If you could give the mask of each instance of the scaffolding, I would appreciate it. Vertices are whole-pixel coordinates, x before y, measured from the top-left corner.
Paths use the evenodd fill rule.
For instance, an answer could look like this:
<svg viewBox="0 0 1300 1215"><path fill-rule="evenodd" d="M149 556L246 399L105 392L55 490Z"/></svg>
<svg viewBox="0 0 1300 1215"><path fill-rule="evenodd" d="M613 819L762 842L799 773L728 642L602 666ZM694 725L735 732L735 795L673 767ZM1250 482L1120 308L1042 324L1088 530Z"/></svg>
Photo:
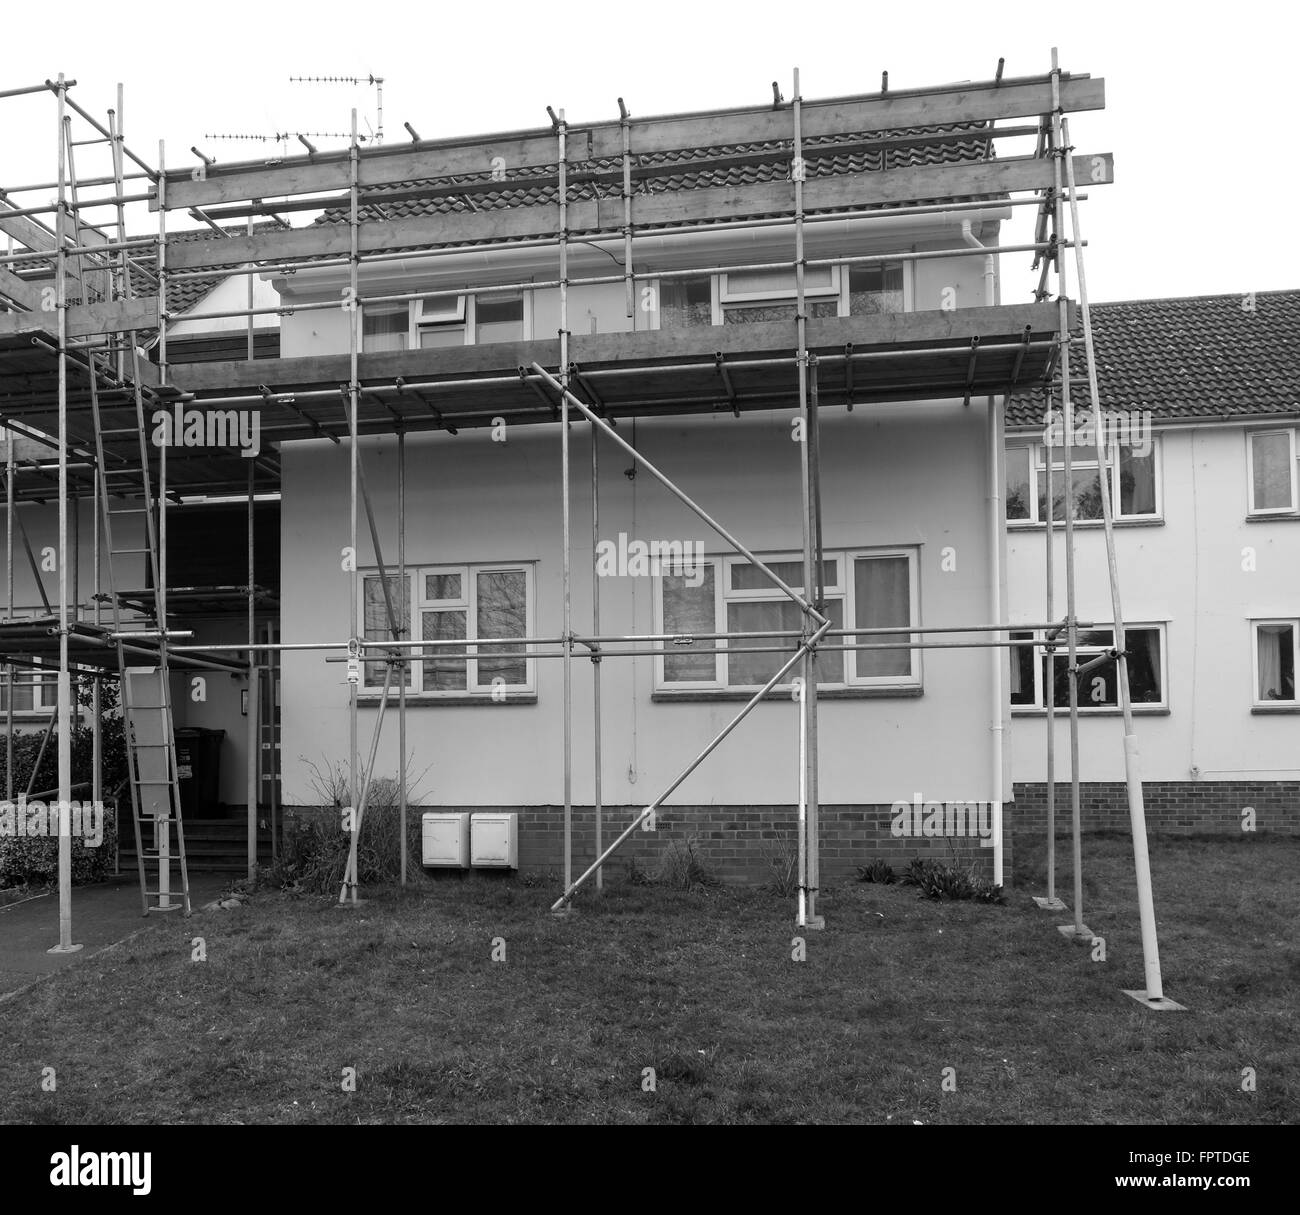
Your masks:
<svg viewBox="0 0 1300 1215"><path fill-rule="evenodd" d="M190 645L165 620L165 574L158 580L156 628L124 637L94 625L102 639L155 652L161 660L238 669L249 678L249 873L255 870L257 681L277 651L312 650L348 667L351 849L339 905L358 902L357 849L392 681L397 676L401 834L406 840L406 665L463 643L413 640L393 598L360 446L366 435L397 436L397 586L405 585L405 435L518 422L558 425L563 604L560 635L514 638L500 655L562 662L564 882L551 910L561 914L615 852L777 687L798 670L798 926L819 928L818 652L982 648L990 655L994 749L994 882L1002 885L1002 739L1006 658L1022 646L1049 657L1064 632L1069 655L1076 936L1083 934L1080 880L1077 666L1072 517L1065 512L1066 617L1054 618L1049 572L1047 611L1041 639L1013 639L1000 607L1002 396L1059 379L1068 427L1072 412L1069 336L1081 316L1091 405L1103 438L1078 218L1079 186L1113 181L1111 156L1074 154L1065 113L1103 108L1103 82L1061 71L1054 49L1048 74L967 84L804 101L796 69L791 96L761 106L635 120L620 97L618 119L577 125L549 106L550 128L430 141L361 148L354 110L347 149L220 165L198 151L195 168L151 167L124 147L119 104L104 126L72 100L64 78L13 93L52 92L59 108L59 169L53 205L18 208L0 193L0 230L11 238L0 264L0 292L14 307L0 318L0 423L58 450L59 540L59 798L66 801L70 644L90 627L73 619L65 580L69 490L107 496L110 476L147 493L147 458L134 462L121 443L142 400L180 410L257 409L266 442L325 439L349 451L349 637L309 643L257 642L251 523L255 466L265 489L279 486L274 455L247 461L208 450L165 459L171 491L248 494L250 558L246 644ZM835 628L827 611L823 582L819 416L830 406L987 397L993 599L989 620L968 627ZM603 635L595 553L598 547L600 443L627 454L799 610L798 630ZM601 781L601 665L605 658L724 652L733 640L782 659L775 673L660 793L605 845ZM802 586L791 585L618 432L621 419L790 408L798 417ZM362 292L362 268L430 264L460 249L553 250L555 278L492 285L492 292L556 290L560 322L554 339L368 354L361 348L365 309L464 291ZM987 295L982 306L866 316L811 317L806 293L809 269L983 257ZM637 286L736 270L794 272L794 320L707 329L637 330ZM808 258L805 235L820 224L886 217L979 217L1027 205L1038 214L1032 243L984 246L970 231L952 248ZM252 277L346 269L347 354L255 359L256 318L340 308L328 301L253 307ZM1150 1008L1175 1007L1162 992L1104 459L1100 463L1117 664L1147 987L1134 995ZM189 284L249 276L248 307L186 311L186 322L244 320L248 357L180 365L168 360L174 297ZM793 239L789 258L682 270L648 269L638 255L648 237L770 228ZM574 675L584 661L592 671L596 858L573 876ZM576 631L573 612L572 426L584 421L591 435L593 601L590 634ZM629 330L577 336L569 328L569 294L576 286L623 285ZM67 108L112 148L112 174L68 184ZM1042 269L1033 304L999 305L993 296L993 258L1024 252ZM388 637L363 637L358 540L363 513L378 568ZM49 494L45 470L15 467L11 448L6 482L11 615L14 502ZM386 668L366 764L361 763L359 672L367 661ZM574 243L622 252L618 274L571 275ZM102 300L66 298L68 261L107 278ZM124 219L126 203L147 203L158 217L157 238L131 238ZM55 265L55 324L21 272ZM217 230L218 239L179 239L166 218L179 209ZM254 219L317 211L332 222L257 232ZM386 204L455 198L457 207L392 219ZM1034 154L993 158L993 139L1033 138ZM715 187L729 172L776 163L785 170ZM93 230L80 215L93 206L113 206L116 223ZM505 190L520 192L518 205L479 208L474 199ZM1080 300L1068 299L1065 262L1073 248ZM865 171L837 172L830 157L865 156ZM976 142L982 157L944 159L945 147ZM160 551L165 551L167 492L157 496ZM1054 837L1049 839L1049 896L1055 908ZM16 642L5 649L10 664L31 658ZM1054 269L1059 289L1050 303L1045 284ZM67 871L67 843L61 837L61 886ZM54 231L32 221L53 212ZM694 174L689 190L666 183Z"/></svg>

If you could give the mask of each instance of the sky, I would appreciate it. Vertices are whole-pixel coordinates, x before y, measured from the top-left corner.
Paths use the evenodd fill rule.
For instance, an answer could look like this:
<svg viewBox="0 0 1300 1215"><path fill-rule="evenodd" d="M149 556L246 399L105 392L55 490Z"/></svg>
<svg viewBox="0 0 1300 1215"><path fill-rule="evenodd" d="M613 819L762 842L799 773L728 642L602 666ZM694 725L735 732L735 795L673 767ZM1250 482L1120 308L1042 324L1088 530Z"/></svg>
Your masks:
<svg viewBox="0 0 1300 1215"><path fill-rule="evenodd" d="M62 0L59 10L76 37L40 39L40 50L0 56L0 90L34 84L60 73L78 82L70 95L102 121L122 83L125 142L153 166L162 140L168 167L198 165L192 146L221 162L264 158L277 144L214 137L315 131L318 148L343 146L354 106L363 134L378 127L377 90L369 84L291 83L290 76L383 77L383 143L405 142L405 121L425 139L548 126L547 105L564 110L570 123L617 118L620 95L635 117L768 102L773 79L789 97L796 66L805 100L877 91L885 69L892 89L991 79L1002 56L1007 77L1045 74L1055 45L1064 70L1106 79L1106 109L1073 116L1070 135L1078 153L1114 153L1116 183L1092 188L1080 211L1090 299L1105 300L1300 289L1298 242L1273 223L1296 195L1297 169L1292 127L1294 58L1300 24L1294 7L1248 0L1216 7L1145 2L975 6L936 0L888 7L842 2L714 4L707 0L604 3L444 5L396 0L380 5L229 3L214 6L125 0L115 22L102 2ZM53 181L57 169L53 96L0 99L0 187ZM1004 302L1026 301L1036 286L1029 255L1006 255L1002 269ZM75 148L79 176L107 169L103 145ZM1002 241L1023 241L1031 208L1019 208ZM139 208L136 230L156 230L156 219ZM22 195L25 206L49 197Z"/></svg>

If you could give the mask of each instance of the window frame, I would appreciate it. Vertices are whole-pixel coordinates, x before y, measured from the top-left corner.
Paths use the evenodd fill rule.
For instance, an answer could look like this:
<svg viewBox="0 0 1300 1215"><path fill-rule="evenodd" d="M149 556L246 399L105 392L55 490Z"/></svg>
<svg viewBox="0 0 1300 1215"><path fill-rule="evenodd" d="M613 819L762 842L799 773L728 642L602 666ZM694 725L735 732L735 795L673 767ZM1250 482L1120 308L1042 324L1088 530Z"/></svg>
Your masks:
<svg viewBox="0 0 1300 1215"><path fill-rule="evenodd" d="M522 572L525 580L525 636L535 635L536 607L536 561L510 560L502 561L407 565L405 572L411 583L408 604L411 636L405 640L424 642L424 612L465 612L466 688L425 689L424 660L437 654L422 647L410 647L409 652L420 657L408 664L412 677L406 691L408 703L479 702L491 698L495 685L478 681L479 645L511 644L509 639L478 638L477 631L478 576L485 573ZM525 651L525 682L504 685L507 700L537 699L536 657L533 644L521 646ZM429 599L425 593L427 575L460 574L462 595L456 599ZM362 678L357 695L378 700L382 693L382 683L366 682L367 663L383 660L369 657L362 662ZM381 577L378 567L363 567L360 571L361 623L365 631L365 579ZM400 683L390 688L389 697L398 695ZM386 569L389 578L397 579L397 570ZM366 640L381 640L367 635Z"/></svg>
<svg viewBox="0 0 1300 1215"><path fill-rule="evenodd" d="M1050 449L1046 443L1011 438L1006 442L1003 457L1003 513L1007 527L1020 529L1045 528L1049 520L1040 517L1039 502L1046 489L1046 453L1064 445L1053 445ZM1154 505L1151 513L1126 513L1122 511L1121 444L1115 443L1108 445L1106 458L1108 490L1110 496L1112 520L1117 523L1133 523L1156 524L1164 522L1164 497L1162 444L1160 436L1153 435L1151 457ZM1014 518L1007 516L1006 456L1013 450L1023 450L1029 453L1029 503L1032 514L1027 518ZM1094 446L1077 447L1077 457L1071 461L1073 470L1097 468L1097 455ZM1073 519L1073 527L1101 527L1104 521L1101 517L1093 519ZM1053 485L1064 478L1063 465L1054 465ZM1052 527L1064 529L1065 517L1051 521Z"/></svg>
<svg viewBox="0 0 1300 1215"><path fill-rule="evenodd" d="M1292 662L1293 680L1300 669L1300 617L1264 617L1250 619L1252 656L1251 673L1252 709L1260 710L1300 710L1300 684L1297 684L1293 698L1289 700L1277 700L1261 699L1259 694L1260 682L1259 653L1260 626L1271 625L1291 626L1292 632Z"/></svg>
<svg viewBox="0 0 1300 1215"><path fill-rule="evenodd" d="M884 546L823 551L823 562L835 562L836 582L825 584L826 599L842 602L845 632L856 626L857 610L853 563L861 559L903 558L908 561L909 628L896 631L907 632L921 627L919 548L908 546ZM774 585L731 590L731 570L752 563L740 555L713 553L703 558L714 574L713 626L708 632L727 632L727 607L733 603L773 602L788 598ZM842 679L818 684L819 694L871 690L896 691L911 694L923 689L922 650L909 649L909 673L904 676L857 676L854 650L839 651ZM714 654L714 678L710 680L665 680L665 654L655 654L653 693L669 697L696 692L749 695L763 685L731 683L728 638L709 644L721 652ZM655 575L652 596L654 629L657 633L673 635L664 621L663 574ZM767 564L795 561L802 563L802 554L795 551L756 554ZM792 670L777 689L789 688L797 674ZM851 637L829 639L832 645L852 644ZM692 647L682 647L682 654L689 654ZM803 590L799 585L791 582L792 589Z"/></svg>
<svg viewBox="0 0 1300 1215"><path fill-rule="evenodd" d="M32 690L32 708L13 708L14 721L38 719L46 722L57 710L57 667L47 667L41 659L33 658L31 667L14 665L14 688L18 689L22 675L32 675L30 686ZM81 719L82 713L76 702L75 677L71 680L72 692L70 708L74 724ZM8 709L0 705L0 720L7 715ZM5 681L4 674L0 671L0 690L4 689ZM11 616L11 620L20 618Z"/></svg>
<svg viewBox="0 0 1300 1215"><path fill-rule="evenodd" d="M1007 629L1008 640L1030 635L1039 644L1032 648L1033 659L1034 703L1018 703L1011 701L1010 671L1007 672L1007 697L1011 714L1029 716L1047 714L1046 696L1047 688L1044 669L1046 658L1068 658L1068 643L1064 630L1057 638L1055 655L1048 655L1041 649L1046 630L1033 630L1012 626ZM1126 635L1138 631L1156 630L1159 641L1161 701L1156 702L1134 700L1131 707L1134 713L1162 714L1170 711L1168 636L1168 621L1136 621L1124 623ZM1103 644L1086 644L1077 647L1076 654L1082 664L1114 645L1114 629L1111 623L1098 623L1091 628L1080 632L1108 631L1111 636L1110 646ZM1093 705L1080 697L1078 707L1080 716L1099 716L1112 715L1122 712L1116 691L1116 704ZM1068 706L1054 705L1054 715L1068 714ZM1015 658L1025 647L1008 647L1008 655Z"/></svg>
<svg viewBox="0 0 1300 1215"><path fill-rule="evenodd" d="M1296 428L1282 428L1252 429L1246 431L1247 516L1253 518L1271 518L1293 516L1300 512L1300 474L1298 462ZM1259 507L1255 505L1254 439L1283 435L1287 438L1288 466L1290 473L1290 504L1282 507Z"/></svg>

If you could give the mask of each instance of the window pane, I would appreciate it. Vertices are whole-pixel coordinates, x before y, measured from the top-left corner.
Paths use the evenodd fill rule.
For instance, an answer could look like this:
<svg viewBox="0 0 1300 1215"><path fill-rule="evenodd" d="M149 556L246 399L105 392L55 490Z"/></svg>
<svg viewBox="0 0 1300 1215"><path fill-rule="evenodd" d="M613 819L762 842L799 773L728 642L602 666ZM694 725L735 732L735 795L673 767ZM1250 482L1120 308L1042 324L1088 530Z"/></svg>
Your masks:
<svg viewBox="0 0 1300 1215"><path fill-rule="evenodd" d="M493 299L479 299L476 303L476 342L480 344L493 342L522 341L524 336L523 317L523 300L519 298Z"/></svg>
<svg viewBox="0 0 1300 1215"><path fill-rule="evenodd" d="M460 573L447 573L445 574L426 574L425 579L425 600L430 601L445 601L462 602L464 598Z"/></svg>
<svg viewBox="0 0 1300 1215"><path fill-rule="evenodd" d="M1144 456L1136 453L1130 448L1121 446L1119 466L1120 490L1120 513L1124 515L1150 515L1155 513L1155 482L1154 449Z"/></svg>
<svg viewBox="0 0 1300 1215"><path fill-rule="evenodd" d="M893 313L900 313L904 310L903 295L903 268L901 264L879 264L849 267L849 315L867 315Z"/></svg>
<svg viewBox="0 0 1300 1215"><path fill-rule="evenodd" d="M35 676L29 672L22 672L15 670L13 676L14 712L28 712L34 709L33 688ZM8 710L8 695L7 680L0 678L0 709Z"/></svg>
<svg viewBox="0 0 1300 1215"><path fill-rule="evenodd" d="M756 590L770 591L774 589L774 585L768 576L750 562L733 562L730 567L730 589L735 591ZM803 590L804 573L802 560L785 561L765 561L766 565L791 588L797 590ZM823 585L837 585L838 579L835 560L823 560Z"/></svg>
<svg viewBox="0 0 1300 1215"><path fill-rule="evenodd" d="M760 686L768 681L789 658L789 652L745 653L749 650L784 645L792 652L796 644L795 639L749 638L728 641L728 686ZM728 630L734 632L793 630L799 631L804 614L794 602L783 597L781 600L735 602L728 605ZM843 684L843 652L818 651L815 668L818 685ZM843 601L828 600L825 614L832 620L835 630L843 627ZM788 684L801 675L801 665L788 671L780 686Z"/></svg>
<svg viewBox="0 0 1300 1215"><path fill-rule="evenodd" d="M1029 519L1031 501L1029 447L1011 447L1005 452L1006 504L1006 516L1008 520Z"/></svg>
<svg viewBox="0 0 1300 1215"><path fill-rule="evenodd" d="M477 574L476 637L481 638L510 638L521 639L527 636L526 576L523 570L483 571ZM509 685L526 685L526 659L523 655L491 658L485 656L506 651L518 651L524 647L517 641L504 646L478 646L478 685L490 685L498 676Z"/></svg>
<svg viewBox="0 0 1300 1215"><path fill-rule="evenodd" d="M1035 648L1028 646L1010 648L1010 704L1015 705L1036 705L1034 683L1034 660ZM1009 639L1030 639L1033 634L1026 632L1012 632Z"/></svg>
<svg viewBox="0 0 1300 1215"><path fill-rule="evenodd" d="M451 656L466 654L464 645L423 651L428 657L422 662L424 691L445 691L466 690L466 664L462 659ZM426 611L422 613L422 639L427 641L462 640L466 637L466 612L462 611Z"/></svg>
<svg viewBox="0 0 1300 1215"><path fill-rule="evenodd" d="M661 280L659 288L660 329L679 329L712 324L712 295L711 280L707 277L695 279L683 279Z"/></svg>
<svg viewBox="0 0 1300 1215"><path fill-rule="evenodd" d="M1296 700L1295 670L1295 628L1289 624L1262 624L1257 626L1258 642L1258 700L1292 702Z"/></svg>
<svg viewBox="0 0 1300 1215"><path fill-rule="evenodd" d="M464 330L463 326L422 326L419 331L419 342L421 348L435 348L461 346L465 343Z"/></svg>
<svg viewBox="0 0 1300 1215"><path fill-rule="evenodd" d="M735 306L729 304L724 310L724 324L739 324L794 320L796 316L796 305L792 302ZM838 305L835 300L806 300L807 314L813 319L837 316Z"/></svg>
<svg viewBox="0 0 1300 1215"><path fill-rule="evenodd" d="M1251 436L1253 481L1252 486L1252 508L1256 510L1273 509L1289 509L1294 506L1291 495L1290 441L1287 433L1271 434Z"/></svg>
<svg viewBox="0 0 1300 1215"><path fill-rule="evenodd" d="M1103 515L1099 474L1094 461L1090 466L1072 468L1073 490L1072 500L1075 521L1101 519ZM1063 521L1065 506L1064 500L1065 482L1063 470L1055 469L1053 475L1053 506L1052 517L1054 521ZM1039 474L1039 519L1046 519L1047 514L1045 474Z"/></svg>
<svg viewBox="0 0 1300 1215"><path fill-rule="evenodd" d="M364 635L366 639L379 640L392 639L392 632L381 578L377 575L368 575L363 578L364 602ZM387 580L390 597L404 638L409 637L410 617L409 605L411 584L409 576L400 583L396 575L389 575ZM377 661L365 662L364 687L382 689L385 677L385 663ZM412 686L410 664L404 663L400 674L408 688ZM392 686L396 687L399 675L395 671Z"/></svg>
<svg viewBox="0 0 1300 1215"><path fill-rule="evenodd" d="M703 579L697 587L689 584L699 579L698 570L691 579L680 576L663 576L662 591L664 631L671 634L694 635L716 631L715 606L715 566L706 564L703 568ZM684 647L683 652L664 656L664 679L666 683L712 681L716 679L717 656L711 654L693 653ZM712 643L701 643L708 648L715 648Z"/></svg>
<svg viewBox="0 0 1300 1215"><path fill-rule="evenodd" d="M408 309L404 306L397 310L374 312L367 310L363 312L363 350L368 353L407 349L408 338Z"/></svg>
<svg viewBox="0 0 1300 1215"><path fill-rule="evenodd" d="M794 295L797 289L795 270L791 267L787 269L733 272L726 275L726 290L729 297L741 294L778 296L787 294ZM805 268L805 291L824 290L831 288L833 281L832 268L827 266Z"/></svg>
<svg viewBox="0 0 1300 1215"><path fill-rule="evenodd" d="M881 628L896 625L911 625L909 561L906 557L855 558L854 569L856 605L856 626L862 628ZM911 651L906 649L885 650L855 651L856 674L861 678L911 675ZM856 637L855 644L866 644L908 641L907 632Z"/></svg>

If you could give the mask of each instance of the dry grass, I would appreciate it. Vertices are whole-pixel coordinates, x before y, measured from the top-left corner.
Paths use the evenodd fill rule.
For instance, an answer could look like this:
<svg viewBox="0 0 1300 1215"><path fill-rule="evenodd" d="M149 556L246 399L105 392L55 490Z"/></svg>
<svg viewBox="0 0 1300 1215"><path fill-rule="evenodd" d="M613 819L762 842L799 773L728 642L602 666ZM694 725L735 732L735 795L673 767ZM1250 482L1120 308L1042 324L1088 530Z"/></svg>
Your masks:
<svg viewBox="0 0 1300 1215"><path fill-rule="evenodd" d="M1290 1123L1300 1118L1300 1083L1297 1079L1300 841L1259 839L1152 841L1166 989L1189 1013L1153 1015L1119 993L1142 983L1129 850L1124 840L1088 840L1088 924L1106 938L1107 962L1066 942L1028 897L1042 886L1014 888L1005 906L930 902L904 887L851 883L824 898L828 930L807 934L807 961L791 961L791 904L763 891L614 886L564 920L546 914L553 892L484 877L431 882L414 893L378 892L358 911L335 911L328 900L261 893L244 910L167 923L92 963L67 969L6 1007L0 1023L0 1118L16 1122L671 1122ZM40 1068L58 1068L58 1093L40 1092ZM193 936L206 938L207 962L190 961ZM1242 1092L1242 1068L1255 1068L1259 1090ZM357 1068L357 1091L342 1091L343 1068ZM955 1068L957 1092L940 1090L945 1067ZM643 1068L655 1068L656 1092L642 1091ZM495 939L505 942L505 961L491 961ZM1037 850L1018 839L1022 864Z"/></svg>

